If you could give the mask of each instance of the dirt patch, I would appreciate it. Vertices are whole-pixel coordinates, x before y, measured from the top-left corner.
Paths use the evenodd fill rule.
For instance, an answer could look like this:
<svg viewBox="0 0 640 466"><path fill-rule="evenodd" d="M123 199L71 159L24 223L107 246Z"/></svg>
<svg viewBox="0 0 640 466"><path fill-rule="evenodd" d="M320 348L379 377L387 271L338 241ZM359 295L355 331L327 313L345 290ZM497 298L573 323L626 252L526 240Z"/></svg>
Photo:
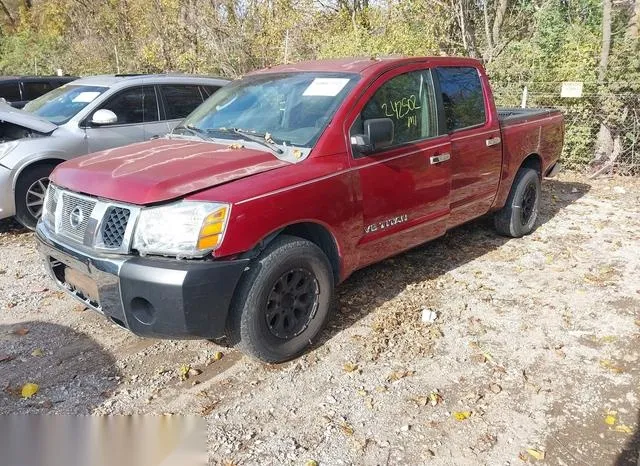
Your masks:
<svg viewBox="0 0 640 466"><path fill-rule="evenodd" d="M34 247L32 235L7 222L0 222L0 413L187 413L205 415L209 424L209 452L213 463L258 464L303 464L309 458L324 464L525 464L634 464L638 450L640 299L640 180L617 178L592 182L576 175L564 174L560 179L543 182L543 204L538 229L526 238L511 240L495 235L490 219L481 219L451 231L448 236L358 272L337 290L335 317L315 349L296 361L276 366L259 364L232 350L204 341L164 341L140 339L111 324L55 290L43 272ZM40 391L30 400L18 397L15 390L28 381L40 384ZM431 310L437 316L431 324L421 318ZM183 365L194 370L185 378Z"/></svg>

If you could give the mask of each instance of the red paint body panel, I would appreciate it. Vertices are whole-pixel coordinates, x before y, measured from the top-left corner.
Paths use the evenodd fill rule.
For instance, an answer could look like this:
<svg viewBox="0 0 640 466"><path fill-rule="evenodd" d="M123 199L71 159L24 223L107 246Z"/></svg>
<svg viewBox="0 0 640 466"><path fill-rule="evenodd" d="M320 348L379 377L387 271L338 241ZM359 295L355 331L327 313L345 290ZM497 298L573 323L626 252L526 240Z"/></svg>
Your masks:
<svg viewBox="0 0 640 466"><path fill-rule="evenodd" d="M346 97L307 158L297 163L282 162L270 153L247 149L233 150L219 144L162 139L82 157L60 165L51 177L55 183L79 192L135 204L149 205L182 198L232 203L231 215L222 245L215 252L216 257L232 257L250 250L271 234L293 224L311 222L324 227L334 238L339 253L341 281L357 269L442 235L450 228L504 206L515 174L525 159L534 153L541 159L543 175L558 161L563 141L562 114L555 113L512 124L499 121L488 80L479 62L471 59L438 57L434 58L352 59L308 62L271 68L257 73L321 71L359 73L360 80ZM355 158L350 145L349 129L369 97L390 77L406 72L436 66L471 66L478 69L484 89L486 120L484 125L393 148L373 155ZM446 153L451 155L449 162L433 165L429 157ZM488 147L486 140L501 137L501 143Z"/></svg>

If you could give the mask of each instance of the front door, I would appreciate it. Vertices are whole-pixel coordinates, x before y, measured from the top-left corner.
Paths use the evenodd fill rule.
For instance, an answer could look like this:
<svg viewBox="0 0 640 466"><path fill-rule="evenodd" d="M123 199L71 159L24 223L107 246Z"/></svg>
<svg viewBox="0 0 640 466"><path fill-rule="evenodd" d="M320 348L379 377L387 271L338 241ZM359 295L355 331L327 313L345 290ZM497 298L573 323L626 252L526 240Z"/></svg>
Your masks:
<svg viewBox="0 0 640 466"><path fill-rule="evenodd" d="M350 132L351 136L363 133L364 123L368 119L390 118L395 126L392 145L374 153L360 154L354 150L352 165L358 171L363 215L361 236L359 240L360 266L377 261L445 233L449 209L451 148L448 135L440 135L434 86L430 70L415 65L385 73L365 94L358 105Z"/></svg>
<svg viewBox="0 0 640 466"><path fill-rule="evenodd" d="M159 107L154 86L137 86L120 91L110 98L102 105L96 109L109 109L117 115L117 122L110 125L95 126L88 122L86 130L89 152L95 152L146 140L156 135L164 135L167 131L166 122L160 121Z"/></svg>

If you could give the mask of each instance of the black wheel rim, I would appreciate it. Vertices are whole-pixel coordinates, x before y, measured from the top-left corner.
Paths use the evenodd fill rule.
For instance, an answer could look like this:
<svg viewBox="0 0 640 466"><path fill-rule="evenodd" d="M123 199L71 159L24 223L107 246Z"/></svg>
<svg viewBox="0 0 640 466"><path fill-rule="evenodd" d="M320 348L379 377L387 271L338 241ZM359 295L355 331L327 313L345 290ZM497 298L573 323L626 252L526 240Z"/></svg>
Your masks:
<svg viewBox="0 0 640 466"><path fill-rule="evenodd" d="M535 183L530 183L526 188L522 198L521 219L522 225L527 225L531 219L532 215L534 214L536 202L537 195L537 191Z"/></svg>
<svg viewBox="0 0 640 466"><path fill-rule="evenodd" d="M49 178L45 177L35 181L28 189L26 195L26 206L28 211L34 218L38 219L42 213L46 191L49 183Z"/></svg>
<svg viewBox="0 0 640 466"><path fill-rule="evenodd" d="M275 283L272 288L267 301L265 314L267 326L270 332L275 336L282 339L290 339L302 333L308 326L313 317L318 306L319 285L316 279L310 271L303 269L294 269L283 274Z"/></svg>

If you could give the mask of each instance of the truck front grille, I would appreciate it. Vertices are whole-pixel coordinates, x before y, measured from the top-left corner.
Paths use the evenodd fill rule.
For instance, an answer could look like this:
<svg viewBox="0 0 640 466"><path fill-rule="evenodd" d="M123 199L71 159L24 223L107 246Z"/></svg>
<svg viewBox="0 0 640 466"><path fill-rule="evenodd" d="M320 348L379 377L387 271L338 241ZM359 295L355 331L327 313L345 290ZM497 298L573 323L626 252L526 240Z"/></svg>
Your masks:
<svg viewBox="0 0 640 466"><path fill-rule="evenodd" d="M88 222L95 206L96 202L83 197L77 197L70 193L62 192L62 206L60 224L60 233L76 241L83 242Z"/></svg>
<svg viewBox="0 0 640 466"><path fill-rule="evenodd" d="M102 233L102 237L104 244L107 248L120 248L122 245L130 215L130 210L122 207L111 207L107 210L103 226Z"/></svg>

